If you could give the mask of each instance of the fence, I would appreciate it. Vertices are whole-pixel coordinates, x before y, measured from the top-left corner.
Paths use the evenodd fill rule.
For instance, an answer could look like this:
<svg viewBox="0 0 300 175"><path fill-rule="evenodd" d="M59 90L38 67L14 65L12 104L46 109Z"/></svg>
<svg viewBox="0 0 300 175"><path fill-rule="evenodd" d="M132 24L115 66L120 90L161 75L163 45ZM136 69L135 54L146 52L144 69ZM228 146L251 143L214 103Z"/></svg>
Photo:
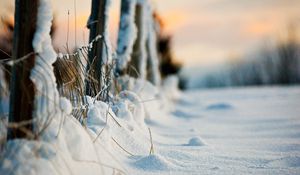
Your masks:
<svg viewBox="0 0 300 175"><path fill-rule="evenodd" d="M51 26L52 14L51 6L47 0L17 0L15 3L15 28L14 32L12 57L1 61L0 73L1 83L1 87L0 101L5 103L8 94L10 101L9 112L5 107L0 110L1 119L9 117L9 121L4 121L4 125L9 128L7 139L22 138L27 138L36 139L43 129L51 120L51 116L55 115L57 109L54 107L61 105L60 96L66 97L70 100L74 108L73 112L74 116L80 120L84 117L86 101L85 96L88 95L96 99L109 102L111 93L117 93L115 80L122 75L129 75L138 78L147 79L155 85L160 85L159 60L158 59L156 39L158 31L157 23L153 17L153 10L149 0L122 0L121 4L121 8L117 51L111 49L108 37L108 11L110 0L92 0L91 9L91 14L88 23L88 27L90 31L89 45L77 49L75 53L66 54L54 53L49 34ZM12 65L12 72L9 90L3 78L7 65ZM33 126L34 121L44 126L38 128ZM39 118L40 115L47 115L47 117Z"/></svg>

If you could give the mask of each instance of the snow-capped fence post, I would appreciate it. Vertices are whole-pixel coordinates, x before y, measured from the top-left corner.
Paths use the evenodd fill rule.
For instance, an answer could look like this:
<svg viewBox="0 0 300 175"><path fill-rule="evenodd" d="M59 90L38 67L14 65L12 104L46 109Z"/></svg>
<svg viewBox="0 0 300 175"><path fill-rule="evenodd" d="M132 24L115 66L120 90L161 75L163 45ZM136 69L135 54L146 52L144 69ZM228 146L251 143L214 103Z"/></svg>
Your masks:
<svg viewBox="0 0 300 175"><path fill-rule="evenodd" d="M117 74L125 74L127 69L128 63L131 59L131 55L135 39L136 39L136 27L134 21L134 17L136 4L136 0L121 0L121 5L120 20L118 38L117 47L117 51L116 70Z"/></svg>
<svg viewBox="0 0 300 175"><path fill-rule="evenodd" d="M28 138L32 132L32 120L34 104L34 85L30 78L30 74L31 70L34 66L35 60L35 55L33 49L32 42L36 27L37 16L38 6L39 0L15 0L15 23L13 45L13 50L12 54L13 64L11 81L10 92L9 124L8 133L7 139L22 138Z"/></svg>
<svg viewBox="0 0 300 175"><path fill-rule="evenodd" d="M137 37L135 41L133 46L133 50L131 56L131 60L129 63L128 71L129 75L133 77L146 78L146 30L145 26L147 22L145 18L145 5L142 3L138 3L136 4L135 13L135 23L137 30Z"/></svg>
<svg viewBox="0 0 300 175"><path fill-rule="evenodd" d="M147 79L152 83L155 85L160 85L161 81L159 66L158 50L157 45L157 34L159 31L157 30L160 30L154 18L152 9L149 9L152 7L147 7L149 8L147 12L149 13L145 16L147 16L149 21L147 23L148 27L147 25L148 30L146 46L147 52Z"/></svg>
<svg viewBox="0 0 300 175"><path fill-rule="evenodd" d="M156 43L156 28L155 22L153 18L153 13L151 5L148 0L121 0L121 12L119 32L118 41L117 54L118 56L116 70L118 74L123 74L127 73L133 77L147 79L155 85L159 85L160 83L159 61L158 59Z"/></svg>
<svg viewBox="0 0 300 175"><path fill-rule="evenodd" d="M102 80L101 82L103 60L104 52L104 48L105 46L103 42L103 38L105 30L105 13L108 1L109 0L92 0L91 13L87 26L88 27L90 31L89 42L91 43L94 39L100 35L101 35L102 39L99 40L99 39L94 42L92 47L90 51L89 52L89 59L87 67L87 71L88 79L86 82L86 94L91 96L95 96L101 89L102 86L104 86Z"/></svg>

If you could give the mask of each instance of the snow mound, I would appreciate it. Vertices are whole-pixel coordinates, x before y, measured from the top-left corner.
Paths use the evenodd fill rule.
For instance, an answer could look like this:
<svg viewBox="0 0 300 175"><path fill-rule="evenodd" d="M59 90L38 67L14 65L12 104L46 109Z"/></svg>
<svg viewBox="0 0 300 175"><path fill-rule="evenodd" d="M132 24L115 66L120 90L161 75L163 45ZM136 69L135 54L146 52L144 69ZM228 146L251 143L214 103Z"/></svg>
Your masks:
<svg viewBox="0 0 300 175"><path fill-rule="evenodd" d="M9 174L8 172L15 174L51 174L48 172L55 172L55 168L49 163L48 165L48 160L51 160L55 158L55 151L54 147L44 142L39 142L37 145L37 142L18 139L8 142L6 146L11 150L4 153L5 158L0 166L0 174Z"/></svg>
<svg viewBox="0 0 300 175"><path fill-rule="evenodd" d="M197 112L193 112L192 110L183 108L178 108L180 109L177 109L173 112L172 113L173 115L179 118L183 118L187 119L199 117L201 115Z"/></svg>
<svg viewBox="0 0 300 175"><path fill-rule="evenodd" d="M163 80L162 89L164 91L164 95L169 99L174 101L179 99L180 95L180 92L178 88L179 82L179 80L177 76L174 75L166 77L164 81Z"/></svg>
<svg viewBox="0 0 300 175"><path fill-rule="evenodd" d="M99 101L95 101L95 104L91 104L87 113L87 124L89 128L94 128L96 131L98 127L103 127L106 123L106 117L108 114L110 108L109 107L106 103ZM97 127L95 128L93 127Z"/></svg>
<svg viewBox="0 0 300 175"><path fill-rule="evenodd" d="M72 105L68 99L64 97L61 97L60 100L60 108L62 111L63 112L66 114L71 114L72 110Z"/></svg>
<svg viewBox="0 0 300 175"><path fill-rule="evenodd" d="M107 145L108 147L110 142L111 136L111 132L110 125L112 122L110 116L108 119L108 115L113 115L111 116L115 117L115 114L113 113L111 108L105 103L101 101L95 101L94 103L89 103L89 101L91 102L91 98L86 98L90 100L88 100L87 100L89 104L89 109L87 113L87 126L94 136L97 137L98 134L101 133L101 136L97 139L101 139L102 143Z"/></svg>
<svg viewBox="0 0 300 175"><path fill-rule="evenodd" d="M300 167L300 157L298 156L289 156L285 157L271 161L272 162L268 163L268 166L275 167L293 167L295 168Z"/></svg>
<svg viewBox="0 0 300 175"><path fill-rule="evenodd" d="M137 79L127 76L122 76L117 79L119 85L121 90L128 90L135 93L140 99L139 103L143 105L144 107L145 115L145 119L148 119L155 118L158 116L163 116L172 109L172 106L169 100L165 95L165 91L167 91L167 89L161 89L155 86L151 83L145 80L141 79Z"/></svg>
<svg viewBox="0 0 300 175"><path fill-rule="evenodd" d="M190 139L187 145L186 143L185 146L205 146L206 144L203 140L198 137L194 137Z"/></svg>
<svg viewBox="0 0 300 175"><path fill-rule="evenodd" d="M133 115L133 119L140 125L144 126L145 113L143 104L140 102L142 101L138 95L133 92L127 91L122 91L118 96L119 98L123 100L128 101L128 107L131 112Z"/></svg>
<svg viewBox="0 0 300 175"><path fill-rule="evenodd" d="M214 103L216 104L211 104L206 107L207 110L228 110L233 108L230 104L224 103Z"/></svg>
<svg viewBox="0 0 300 175"><path fill-rule="evenodd" d="M144 157L140 159L135 162L134 161L134 166L137 168L150 171L163 171L170 170L174 165L166 160L166 159L159 155L151 155Z"/></svg>

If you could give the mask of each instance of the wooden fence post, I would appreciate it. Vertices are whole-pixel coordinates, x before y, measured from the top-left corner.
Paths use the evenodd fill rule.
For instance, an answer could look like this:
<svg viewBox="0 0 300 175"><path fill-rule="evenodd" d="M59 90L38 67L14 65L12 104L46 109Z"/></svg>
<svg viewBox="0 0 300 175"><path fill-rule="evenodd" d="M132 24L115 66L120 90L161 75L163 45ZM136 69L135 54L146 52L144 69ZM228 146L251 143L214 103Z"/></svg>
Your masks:
<svg viewBox="0 0 300 175"><path fill-rule="evenodd" d="M38 5L39 0L15 0L15 23L13 43L13 49L12 56L13 62L11 82L10 91L10 98L9 121L10 126L8 129L8 134L7 139L22 138L28 138L32 132L32 120L34 104L34 85L30 78L30 74L31 70L34 66L35 60L35 55L33 49L32 42L35 31L36 26ZM12 126L12 124L21 124L17 127Z"/></svg>
<svg viewBox="0 0 300 175"><path fill-rule="evenodd" d="M136 4L135 13L135 23L137 30L137 37L135 41L133 46L133 50L131 56L131 60L129 64L130 67L128 67L129 71L128 72L130 76L138 78L138 77L142 78L146 78L146 33L144 23L145 23L144 14L145 7L141 4L137 3L139 4Z"/></svg>
<svg viewBox="0 0 300 175"><path fill-rule="evenodd" d="M153 84L157 86L160 85L161 81L161 78L159 70L159 60L157 44L157 27L158 29L157 25L158 25L155 20L151 10L151 14L147 14L151 17L148 18L148 31L146 44L147 56L147 80L148 80Z"/></svg>
<svg viewBox="0 0 300 175"><path fill-rule="evenodd" d="M117 75L122 75L127 73L128 65L128 63L131 59L131 55L133 48L134 42L136 38L136 27L134 23L134 17L136 5L136 2L131 0L121 0L121 10L120 15L119 30L118 34L117 51L117 56L118 58L116 64L116 71Z"/></svg>
<svg viewBox="0 0 300 175"><path fill-rule="evenodd" d="M94 42L90 52L89 53L89 59L87 67L87 75L89 76L87 81L86 82L86 94L92 96L94 96L100 91L103 84L101 81L102 72L101 71L103 63L104 47L105 46L103 42L104 38L105 26L105 13L107 4L107 0L92 0L91 14L89 20L88 27L90 31L89 42L91 42L99 35L103 36L101 37L103 38Z"/></svg>

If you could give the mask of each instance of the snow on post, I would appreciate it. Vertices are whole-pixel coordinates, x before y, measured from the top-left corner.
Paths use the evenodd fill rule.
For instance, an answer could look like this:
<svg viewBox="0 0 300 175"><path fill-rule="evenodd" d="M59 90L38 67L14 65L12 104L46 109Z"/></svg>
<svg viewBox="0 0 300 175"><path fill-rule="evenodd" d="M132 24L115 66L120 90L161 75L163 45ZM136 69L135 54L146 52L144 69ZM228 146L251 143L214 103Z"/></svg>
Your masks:
<svg viewBox="0 0 300 175"><path fill-rule="evenodd" d="M62 112L70 113L70 102L68 100L59 97L59 94L56 88L56 82L54 74L52 64L57 60L57 55L52 45L51 40L50 33L52 22L53 17L52 12L51 1L45 0L39 0L38 15L37 14L36 32L35 32L32 44L35 52L37 56L36 60L35 65L31 73L30 77L33 82L35 86L35 93L36 91L35 99L34 122L34 129L35 133L39 133L56 117L60 116L59 114ZM69 109L62 109L67 106Z"/></svg>
<svg viewBox="0 0 300 175"><path fill-rule="evenodd" d="M148 14L146 15L147 19L147 28L148 30L146 48L147 46L147 69L148 73L147 75L147 79L155 85L160 85L161 81L160 73L159 68L159 62L157 50L157 32L158 28L156 23L153 18L153 10L150 5L147 8L147 12Z"/></svg>
<svg viewBox="0 0 300 175"><path fill-rule="evenodd" d="M110 87L112 83L113 73L111 67L113 67L113 63L112 60L113 54L111 46L112 46L110 41L109 24L110 19L109 12L111 5L111 0L106 0L104 12L104 34L103 32L104 49L105 50L103 56L102 61L104 65L105 66L102 66L101 72L105 75L101 77L100 81L103 82L103 86L101 86L102 96L102 100L107 101L108 101L109 97Z"/></svg>
<svg viewBox="0 0 300 175"><path fill-rule="evenodd" d="M146 5L144 2L139 2L136 4L135 15L135 22L137 29L137 37L135 41L133 46L133 50L131 56L131 60L130 60L128 69L130 70L129 72L132 77L138 77L144 79L146 78L146 55L147 57L146 48L146 39L147 34L146 27L147 23L146 16L147 12Z"/></svg>
<svg viewBox="0 0 300 175"><path fill-rule="evenodd" d="M125 69L127 68L130 75L134 77L137 77L145 79L146 77L155 85L159 85L161 80L160 81L159 65L157 52L156 45L156 26L152 16L153 11L149 0L137 0L133 1L123 0L121 10L120 29L119 33L117 53L118 54L117 65L117 73L124 73Z"/></svg>
<svg viewBox="0 0 300 175"><path fill-rule="evenodd" d="M121 12L118 37L117 48L117 50L116 71L119 73L124 73L124 71L127 67L129 61L130 61L133 48L134 42L137 36L136 31L137 33L137 30L134 21L135 8L136 4L136 0L122 0L121 3Z"/></svg>
<svg viewBox="0 0 300 175"><path fill-rule="evenodd" d="M109 23L110 19L109 12L111 6L112 0L106 0L104 12L104 29L103 38L105 45L105 50L103 60L102 58L103 63L107 64L111 64L112 62L112 51L110 39L109 27Z"/></svg>

